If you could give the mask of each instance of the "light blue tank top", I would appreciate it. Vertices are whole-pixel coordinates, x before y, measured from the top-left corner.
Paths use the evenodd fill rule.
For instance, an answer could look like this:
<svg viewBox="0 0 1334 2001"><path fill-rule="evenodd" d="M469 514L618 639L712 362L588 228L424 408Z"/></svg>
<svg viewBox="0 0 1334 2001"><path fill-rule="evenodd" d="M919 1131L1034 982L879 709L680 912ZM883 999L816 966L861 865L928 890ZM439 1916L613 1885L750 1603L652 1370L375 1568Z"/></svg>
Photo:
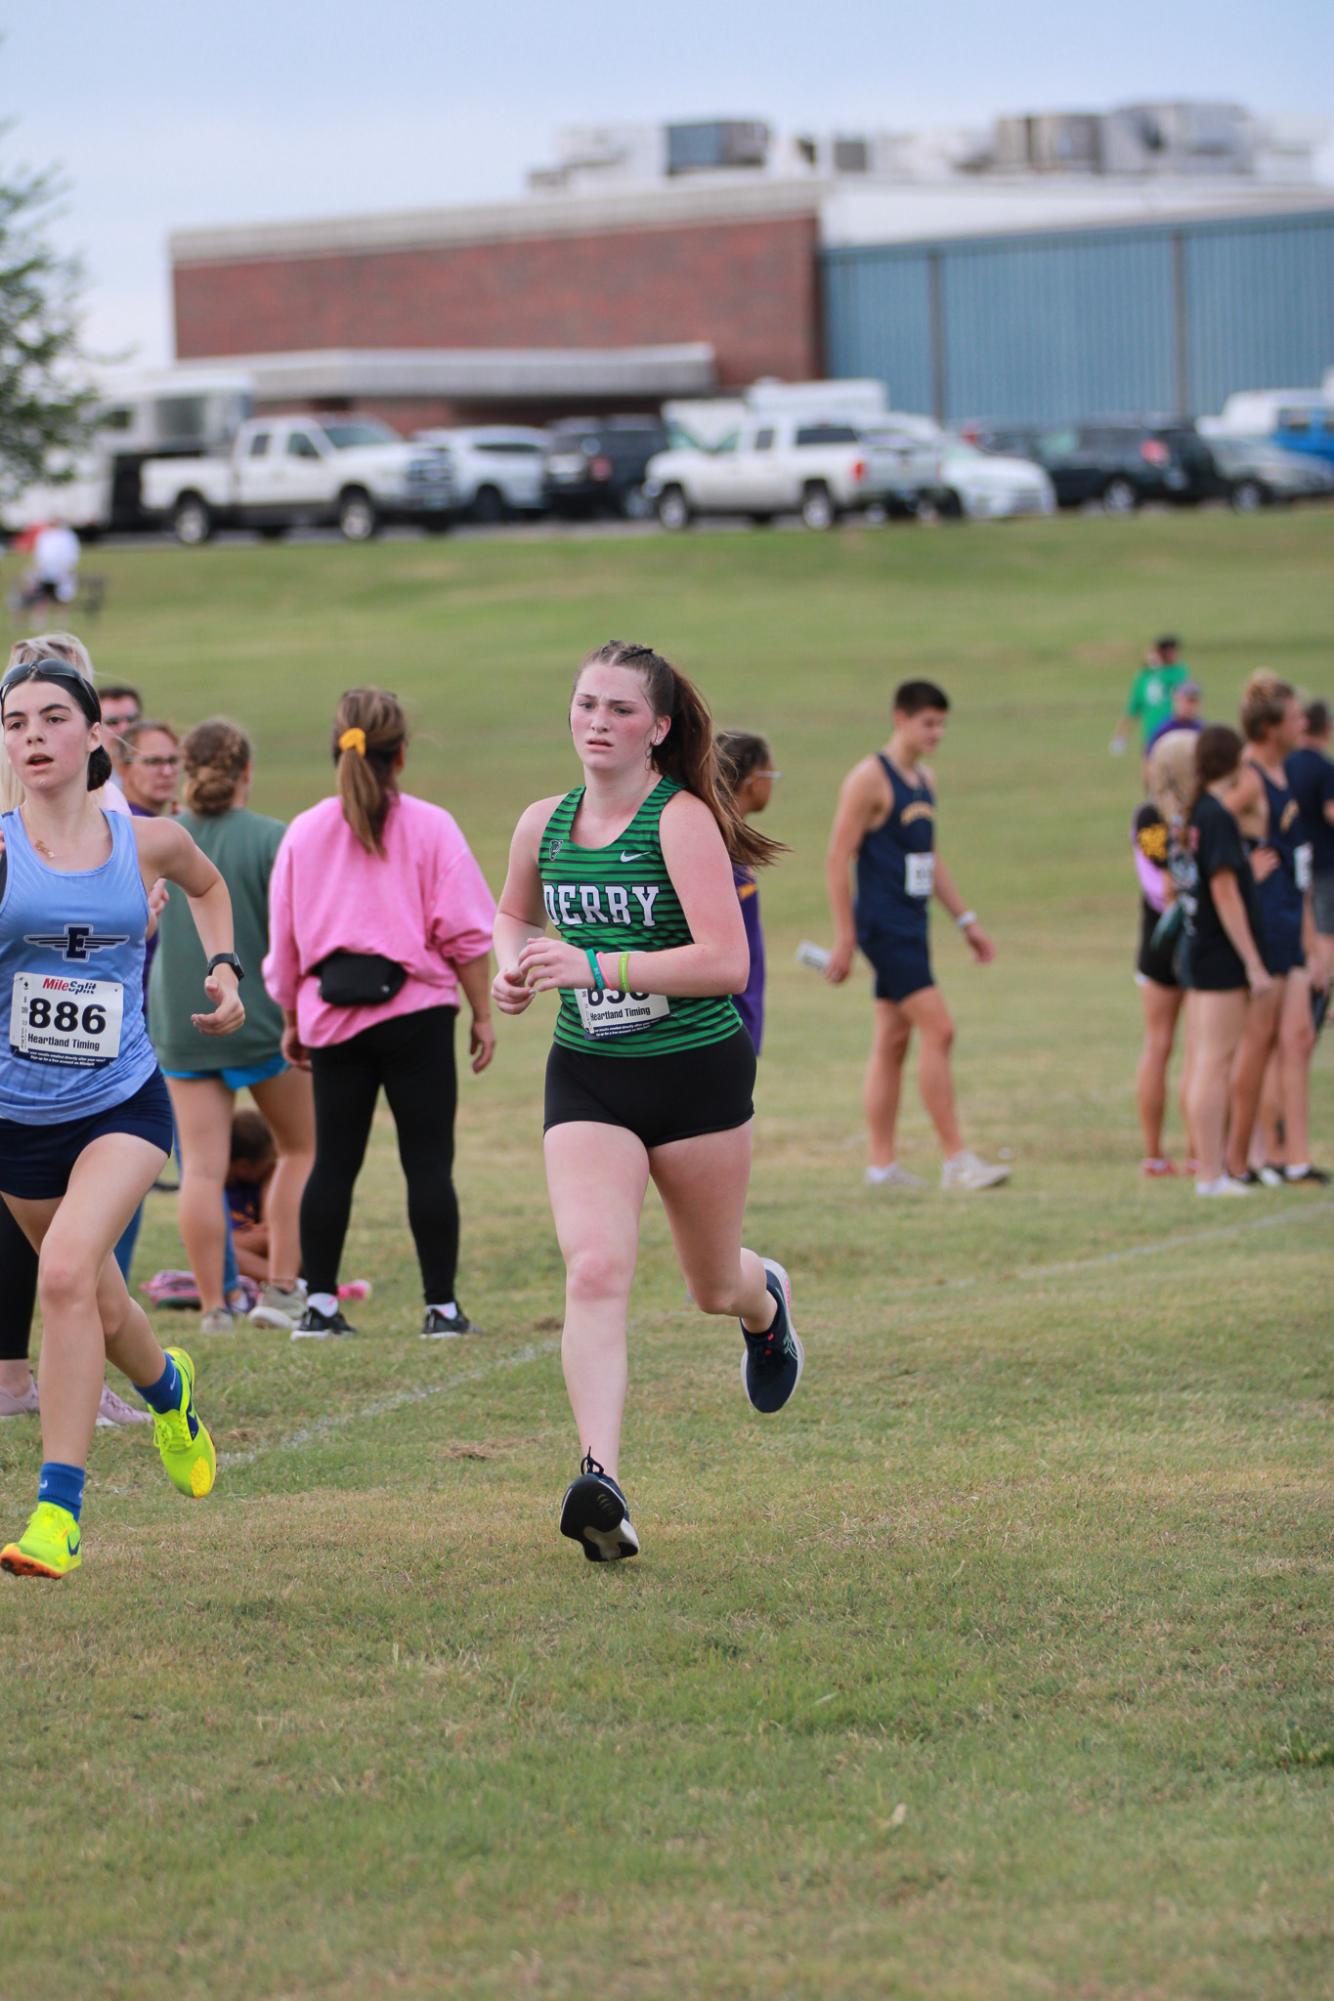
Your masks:
<svg viewBox="0 0 1334 2001"><path fill-rule="evenodd" d="M0 901L0 1118L31 1126L91 1116L133 1096L155 1072L156 1058L144 1022L142 987L148 908L132 821L126 814L104 814L112 836L112 855L96 869L69 873L47 866L34 851L18 810L0 814L5 846L5 889Z"/></svg>

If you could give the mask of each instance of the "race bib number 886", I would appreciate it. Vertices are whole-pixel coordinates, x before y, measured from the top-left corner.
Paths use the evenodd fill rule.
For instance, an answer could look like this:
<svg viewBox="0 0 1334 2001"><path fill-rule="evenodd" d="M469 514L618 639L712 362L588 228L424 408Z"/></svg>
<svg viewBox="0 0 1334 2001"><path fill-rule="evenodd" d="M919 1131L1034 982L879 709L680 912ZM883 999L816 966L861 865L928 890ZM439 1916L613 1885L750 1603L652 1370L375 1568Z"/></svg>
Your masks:
<svg viewBox="0 0 1334 2001"><path fill-rule="evenodd" d="M115 1060L120 1046L125 991L119 982L73 980L19 972L13 979L9 1041L16 1052L34 1061L79 1067L101 1067Z"/></svg>

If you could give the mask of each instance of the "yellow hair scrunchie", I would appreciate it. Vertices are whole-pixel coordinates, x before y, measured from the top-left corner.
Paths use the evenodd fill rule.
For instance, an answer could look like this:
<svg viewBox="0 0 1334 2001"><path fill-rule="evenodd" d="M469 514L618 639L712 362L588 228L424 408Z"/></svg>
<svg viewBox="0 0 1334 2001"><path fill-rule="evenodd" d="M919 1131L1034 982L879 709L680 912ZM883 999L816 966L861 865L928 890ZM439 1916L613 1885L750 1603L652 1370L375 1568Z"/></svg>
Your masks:
<svg viewBox="0 0 1334 2001"><path fill-rule="evenodd" d="M366 735L364 730L359 727L350 727L343 732L337 742L340 753L349 749L355 750L358 755L364 758L366 753Z"/></svg>

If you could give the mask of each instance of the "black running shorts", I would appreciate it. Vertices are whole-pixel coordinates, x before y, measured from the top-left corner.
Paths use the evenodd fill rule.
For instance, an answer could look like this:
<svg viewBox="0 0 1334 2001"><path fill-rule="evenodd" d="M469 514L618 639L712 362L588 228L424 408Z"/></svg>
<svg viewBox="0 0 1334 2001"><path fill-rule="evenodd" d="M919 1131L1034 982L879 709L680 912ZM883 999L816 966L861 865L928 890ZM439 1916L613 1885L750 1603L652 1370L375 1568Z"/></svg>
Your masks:
<svg viewBox="0 0 1334 2001"><path fill-rule="evenodd" d="M546 1070L544 1130L574 1121L619 1126L634 1133L647 1149L744 1125L752 1118L756 1059L754 1047L744 1028L724 1040L693 1049L637 1058L613 1058L552 1045Z"/></svg>

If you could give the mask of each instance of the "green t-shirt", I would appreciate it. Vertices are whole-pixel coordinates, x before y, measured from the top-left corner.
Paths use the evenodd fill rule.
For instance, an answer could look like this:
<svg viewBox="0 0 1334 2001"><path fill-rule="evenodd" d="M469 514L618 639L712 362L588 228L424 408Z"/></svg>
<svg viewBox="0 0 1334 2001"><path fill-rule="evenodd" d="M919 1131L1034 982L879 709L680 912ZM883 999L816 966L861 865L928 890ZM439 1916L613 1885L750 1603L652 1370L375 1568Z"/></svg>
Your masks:
<svg viewBox="0 0 1334 2001"><path fill-rule="evenodd" d="M192 1025L191 1015L211 1006L203 990L205 958L184 891L172 884L159 921L159 944L149 982L149 1031L162 1068L170 1073L254 1067L278 1055L283 1026L282 1010L265 991L260 967L268 948L268 884L285 825L241 807L207 818L183 811L179 822L221 872L231 897L236 951L246 976L240 989L247 1020L234 1035L218 1038L201 1035Z"/></svg>
<svg viewBox="0 0 1334 2001"><path fill-rule="evenodd" d="M659 824L663 808L681 788L674 780L662 777L617 841L599 850L575 845L569 835L585 790L581 787L563 797L545 828L539 848L539 870L547 916L564 941L593 951L650 953L693 943L692 935L662 854ZM563 990L553 1037L563 1048L618 1057L644 1057L682 1051L724 1040L740 1031L740 1018L730 996L665 997L647 994Z"/></svg>
<svg viewBox="0 0 1334 2001"><path fill-rule="evenodd" d="M1133 683L1126 713L1139 722L1145 743L1159 726L1171 717L1174 691L1191 676L1189 667L1179 660L1168 665L1147 665L1139 671Z"/></svg>

